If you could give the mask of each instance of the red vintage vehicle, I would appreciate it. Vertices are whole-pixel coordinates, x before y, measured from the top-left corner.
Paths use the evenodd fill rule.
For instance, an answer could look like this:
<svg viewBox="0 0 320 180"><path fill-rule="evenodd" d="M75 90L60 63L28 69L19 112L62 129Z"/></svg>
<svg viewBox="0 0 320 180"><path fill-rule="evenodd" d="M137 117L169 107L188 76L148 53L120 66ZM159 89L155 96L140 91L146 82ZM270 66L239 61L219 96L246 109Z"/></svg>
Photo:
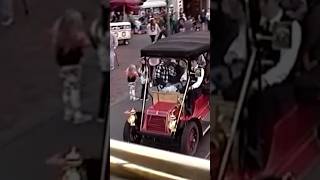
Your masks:
<svg viewBox="0 0 320 180"><path fill-rule="evenodd" d="M188 32L177 34L161 40L141 50L141 55L146 63L146 70L149 71L150 67L149 58L158 58L173 59L184 62L187 66L187 83L181 92L162 92L158 90L151 91L152 102L145 101L149 93L146 86L144 90L144 98L142 104L142 111L133 109L129 113L129 117L124 127L124 131L123 135L124 141L138 143L149 140L153 143L162 143L176 145L180 152L185 154L192 155L196 153L199 142L202 136L208 132L210 128L209 121L209 114L210 110L209 101L209 91L206 87L206 81L202 81L202 90L200 94L193 102L193 111L190 116L185 113L185 103L190 85L191 61L202 55L206 60L206 66L208 66L208 53L210 46L210 37L209 32ZM152 77L149 76L145 82L151 82Z"/></svg>

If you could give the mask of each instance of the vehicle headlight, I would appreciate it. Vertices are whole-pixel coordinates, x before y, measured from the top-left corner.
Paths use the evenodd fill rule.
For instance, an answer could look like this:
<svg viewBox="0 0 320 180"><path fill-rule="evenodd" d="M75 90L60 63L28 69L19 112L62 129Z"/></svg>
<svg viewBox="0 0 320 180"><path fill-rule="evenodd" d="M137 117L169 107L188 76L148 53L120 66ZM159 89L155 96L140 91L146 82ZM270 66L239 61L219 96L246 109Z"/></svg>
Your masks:
<svg viewBox="0 0 320 180"><path fill-rule="evenodd" d="M122 37L125 37L126 36L126 32L122 32Z"/></svg>
<svg viewBox="0 0 320 180"><path fill-rule="evenodd" d="M175 115L171 115L169 120L168 127L171 132L176 132L177 119Z"/></svg>
<svg viewBox="0 0 320 180"><path fill-rule="evenodd" d="M130 115L129 116L127 122L128 120L128 122L131 126L135 126L135 122L137 117L135 116L137 115L132 114Z"/></svg>

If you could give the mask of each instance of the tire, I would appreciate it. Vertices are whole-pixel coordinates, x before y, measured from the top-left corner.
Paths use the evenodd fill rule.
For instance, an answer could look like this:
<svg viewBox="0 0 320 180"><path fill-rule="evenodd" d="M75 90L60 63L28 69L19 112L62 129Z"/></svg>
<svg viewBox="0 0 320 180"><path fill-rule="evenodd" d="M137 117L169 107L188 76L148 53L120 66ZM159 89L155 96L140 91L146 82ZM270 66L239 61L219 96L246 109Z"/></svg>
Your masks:
<svg viewBox="0 0 320 180"><path fill-rule="evenodd" d="M183 130L181 137L180 148L180 152L184 154L193 156L196 153L200 138L200 135L199 130L197 124L193 121L189 121Z"/></svg>
<svg viewBox="0 0 320 180"><path fill-rule="evenodd" d="M136 126L130 126L130 125L127 121L124 126L123 139L126 142L134 143L139 144L141 140L141 134L140 136L137 132Z"/></svg>

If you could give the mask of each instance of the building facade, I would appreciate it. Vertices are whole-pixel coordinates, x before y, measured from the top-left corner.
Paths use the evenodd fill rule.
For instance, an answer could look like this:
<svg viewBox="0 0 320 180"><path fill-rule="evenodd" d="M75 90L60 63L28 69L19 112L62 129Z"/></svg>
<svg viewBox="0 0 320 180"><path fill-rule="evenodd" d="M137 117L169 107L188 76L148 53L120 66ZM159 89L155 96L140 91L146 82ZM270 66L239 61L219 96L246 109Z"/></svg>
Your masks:
<svg viewBox="0 0 320 180"><path fill-rule="evenodd" d="M209 10L210 8L210 0L184 0L183 4L184 6L184 11L188 17L190 14L193 17L198 17L202 9Z"/></svg>

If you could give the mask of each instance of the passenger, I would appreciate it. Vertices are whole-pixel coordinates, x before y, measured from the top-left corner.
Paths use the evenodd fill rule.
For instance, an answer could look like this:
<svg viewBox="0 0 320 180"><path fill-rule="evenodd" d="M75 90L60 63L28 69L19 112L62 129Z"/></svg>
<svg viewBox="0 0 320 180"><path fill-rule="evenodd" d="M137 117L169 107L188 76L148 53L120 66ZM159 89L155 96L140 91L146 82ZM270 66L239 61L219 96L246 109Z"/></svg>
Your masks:
<svg viewBox="0 0 320 180"><path fill-rule="evenodd" d="M267 156L269 152L271 141L268 136L268 132L271 132L273 127L277 120L288 112L292 107L295 104L293 88L291 84L293 79L294 67L296 63L298 52L301 42L301 28L298 22L287 17L283 10L279 5L279 0L262 0L260 3L260 9L261 13L260 26L258 30L258 34L269 36L274 35L272 30L275 25L283 22L290 23L291 32L286 35L291 42L290 47L276 49L273 45L273 42L269 40L259 40L257 44L259 49L258 57L262 61L260 71L255 71L253 76L254 80L251 86L251 96L249 96L248 105L248 127L248 145L253 148L250 150L251 154L255 157L260 168L263 168L265 161L263 157ZM261 92L259 92L259 79L261 76Z"/></svg>
<svg viewBox="0 0 320 180"><path fill-rule="evenodd" d="M154 71L155 67L159 65L160 63L160 59L158 58L150 58L149 61L149 74L150 80L154 80L155 78ZM152 81L148 82L150 83L150 87L152 87L154 84L154 82Z"/></svg>
<svg viewBox="0 0 320 180"><path fill-rule="evenodd" d="M180 82L180 78L182 74L182 72L181 68L178 63L177 60L173 59L172 58L170 62L169 60L166 64L166 66L168 70L168 84L170 85L175 84Z"/></svg>
<svg viewBox="0 0 320 180"><path fill-rule="evenodd" d="M184 61L180 61L180 66L182 67L183 71L183 73L180 79L180 83L178 85L177 83L177 88L180 93L184 93L185 87L187 82L187 78L188 68L187 63Z"/></svg>
<svg viewBox="0 0 320 180"><path fill-rule="evenodd" d="M201 88L200 88L204 79L205 73L204 68L205 66L205 62L203 62L199 61L199 65L197 61L198 60L193 60L191 63L190 81L190 83L186 98L185 105L187 115L192 115L194 111L194 103L197 98L201 93L202 92Z"/></svg>
<svg viewBox="0 0 320 180"><path fill-rule="evenodd" d="M168 71L165 64L165 60L161 59L163 60L160 60L160 63L156 66L155 71L155 84L158 88L162 89L167 86L169 76L168 75Z"/></svg>
<svg viewBox="0 0 320 180"><path fill-rule="evenodd" d="M181 81L180 81L182 74L183 70L182 69L178 63L177 60L173 59L170 60L172 61L165 63L165 65L168 71L168 82L164 88L162 89L163 91L172 92L177 92L177 91L181 85Z"/></svg>

